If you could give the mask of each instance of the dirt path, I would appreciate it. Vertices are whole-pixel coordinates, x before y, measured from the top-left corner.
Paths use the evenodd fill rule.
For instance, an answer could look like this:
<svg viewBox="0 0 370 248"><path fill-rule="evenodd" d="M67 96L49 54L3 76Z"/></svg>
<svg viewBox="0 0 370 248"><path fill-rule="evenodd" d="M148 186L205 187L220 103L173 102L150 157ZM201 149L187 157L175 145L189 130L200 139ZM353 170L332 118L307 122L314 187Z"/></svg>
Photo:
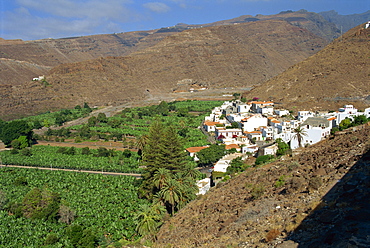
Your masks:
<svg viewBox="0 0 370 248"><path fill-rule="evenodd" d="M137 178L141 178L141 174L131 173L122 173L112 172L96 171L82 170L64 169L58 168L40 167L27 166L11 165L0 165L0 167L20 168L35 169L46 170L59 171L78 172L84 173L99 174L105 175L120 176L132 176Z"/></svg>
<svg viewBox="0 0 370 248"><path fill-rule="evenodd" d="M82 148L87 147L91 149L98 149L99 147L103 147L107 149L113 149L119 151L123 151L127 149L131 151L137 151L136 149L132 149L124 148L122 143L118 142L112 142L114 141L108 142L103 141L85 142L78 143L70 142L65 142L45 141L37 141L38 143L33 145L35 146L39 145L50 146L67 147L71 147Z"/></svg>

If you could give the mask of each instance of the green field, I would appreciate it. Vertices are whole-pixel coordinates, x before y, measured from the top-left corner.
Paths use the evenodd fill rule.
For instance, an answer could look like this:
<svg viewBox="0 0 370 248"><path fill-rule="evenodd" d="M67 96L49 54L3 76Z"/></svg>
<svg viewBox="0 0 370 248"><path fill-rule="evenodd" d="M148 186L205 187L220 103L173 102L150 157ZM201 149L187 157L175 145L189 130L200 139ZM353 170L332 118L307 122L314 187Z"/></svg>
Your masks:
<svg viewBox="0 0 370 248"><path fill-rule="evenodd" d="M6 197L6 203L1 208L14 202L21 202L26 193L35 187L42 188L46 188L51 191L59 194L63 203L68 205L76 214L76 218L73 223L78 224L93 231L99 239L103 239L104 235L113 240L126 239L134 239L136 235L133 217L136 211L140 205L149 203L146 200L138 199L137 194L138 180L132 177L122 176L107 176L96 174L91 174L72 172L49 171L8 168L0 168L0 190L2 196L1 203ZM32 220L22 217L16 218L15 216L9 215L7 211L0 211L0 247L41 247L49 233L55 233L59 239L59 243L52 247L71 247L69 240L65 236L65 232L67 225L62 223L36 220ZM20 178L25 178L28 185L16 185L15 182Z"/></svg>

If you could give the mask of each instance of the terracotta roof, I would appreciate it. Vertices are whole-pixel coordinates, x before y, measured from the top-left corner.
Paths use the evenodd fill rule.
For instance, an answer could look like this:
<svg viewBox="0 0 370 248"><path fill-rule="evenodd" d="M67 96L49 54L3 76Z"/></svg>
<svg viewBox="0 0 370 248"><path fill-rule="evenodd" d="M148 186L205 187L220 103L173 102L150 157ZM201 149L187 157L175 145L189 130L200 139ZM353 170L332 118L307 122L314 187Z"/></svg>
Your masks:
<svg viewBox="0 0 370 248"><path fill-rule="evenodd" d="M203 146L201 147L190 147L186 149L189 153L195 153L200 151L204 149L210 147L208 146Z"/></svg>
<svg viewBox="0 0 370 248"><path fill-rule="evenodd" d="M230 150L228 149L236 148L236 149L240 148L239 145L235 144L228 144L230 145L226 145L225 148L225 149Z"/></svg>
<svg viewBox="0 0 370 248"><path fill-rule="evenodd" d="M262 134L262 132L258 131L253 131L249 132L244 132L247 134Z"/></svg>
<svg viewBox="0 0 370 248"><path fill-rule="evenodd" d="M272 103L273 105L273 102L269 101L266 102L262 101L252 101L248 103L250 104L254 104L252 103L257 104L271 104Z"/></svg>
<svg viewBox="0 0 370 248"><path fill-rule="evenodd" d="M336 119L336 117L332 117L328 119L327 120L331 121Z"/></svg>
<svg viewBox="0 0 370 248"><path fill-rule="evenodd" d="M204 124L208 126L213 126L217 124L221 124L219 122L205 121Z"/></svg>
<svg viewBox="0 0 370 248"><path fill-rule="evenodd" d="M271 122L275 123L279 123L281 122L277 120L273 120Z"/></svg>

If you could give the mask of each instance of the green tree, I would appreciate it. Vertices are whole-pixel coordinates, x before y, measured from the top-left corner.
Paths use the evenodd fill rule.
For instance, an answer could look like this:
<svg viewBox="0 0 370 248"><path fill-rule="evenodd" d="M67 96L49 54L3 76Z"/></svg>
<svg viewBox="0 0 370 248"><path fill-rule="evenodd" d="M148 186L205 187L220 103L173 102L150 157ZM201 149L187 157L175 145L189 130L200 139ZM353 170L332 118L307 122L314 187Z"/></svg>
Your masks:
<svg viewBox="0 0 370 248"><path fill-rule="evenodd" d="M108 121L108 120L107 116L103 113L99 113L97 117L97 121L103 123L107 123Z"/></svg>
<svg viewBox="0 0 370 248"><path fill-rule="evenodd" d="M300 126L299 126L293 130L294 136L293 134L293 138L297 139L298 143L298 146L301 147L302 147L302 141L304 136L307 136L307 132Z"/></svg>
<svg viewBox="0 0 370 248"><path fill-rule="evenodd" d="M164 207L158 204L156 204L152 206L146 205L142 205L139 210L135 216L136 226L136 230L139 235L146 237L153 238L154 235L162 223L161 221L165 212L165 211Z"/></svg>
<svg viewBox="0 0 370 248"><path fill-rule="evenodd" d="M60 198L58 194L50 191L46 189L41 190L38 188L34 188L27 193L23 199L22 204L22 211L24 216L31 219L40 219L45 220L56 221L60 202Z"/></svg>
<svg viewBox="0 0 370 248"><path fill-rule="evenodd" d="M18 120L14 121L8 122L2 126L0 134L0 138L4 143L4 144L8 146L13 140L17 139L21 136L24 136L29 140L33 139L32 138L33 133L31 128L26 121L21 120Z"/></svg>
<svg viewBox="0 0 370 248"><path fill-rule="evenodd" d="M158 107L156 109L157 113L163 116L167 116L169 112L169 107L167 102L163 101L157 106Z"/></svg>
<svg viewBox="0 0 370 248"><path fill-rule="evenodd" d="M346 118L340 122L339 127L340 130L343 130L348 128L351 127L352 121L351 123L351 119L347 118Z"/></svg>
<svg viewBox="0 0 370 248"><path fill-rule="evenodd" d="M276 153L277 156L281 156L289 153L290 152L290 148L289 145L280 138L279 138L275 140L277 141L276 142L278 146L278 149Z"/></svg>
<svg viewBox="0 0 370 248"><path fill-rule="evenodd" d="M173 215L175 211L175 207L182 201L182 194L183 190L181 185L178 181L174 179L169 179L166 183L161 189L156 196L159 200L163 202L167 207L171 209L170 213Z"/></svg>
<svg viewBox="0 0 370 248"><path fill-rule="evenodd" d="M224 145L211 144L210 147L203 149L197 153L197 157L199 158L199 162L198 162L200 166L205 166L210 165L214 163L220 159L227 153Z"/></svg>

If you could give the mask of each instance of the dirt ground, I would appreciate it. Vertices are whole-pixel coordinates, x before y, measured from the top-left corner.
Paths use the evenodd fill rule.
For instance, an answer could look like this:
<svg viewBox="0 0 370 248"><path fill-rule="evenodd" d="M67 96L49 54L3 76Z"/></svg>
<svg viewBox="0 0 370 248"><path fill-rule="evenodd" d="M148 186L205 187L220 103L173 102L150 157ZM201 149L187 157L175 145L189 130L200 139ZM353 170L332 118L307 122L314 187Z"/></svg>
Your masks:
<svg viewBox="0 0 370 248"><path fill-rule="evenodd" d="M44 141L38 141L36 145L42 145L46 146L48 145L52 146L67 147L73 147L71 146L78 148L88 147L91 149L98 149L99 147L103 147L109 149L113 149L119 151L123 151L128 149L122 146L124 145L120 142L106 141L87 141L79 143L75 143L70 140L67 140L67 142ZM135 151L136 151L136 149L130 149L128 150Z"/></svg>

